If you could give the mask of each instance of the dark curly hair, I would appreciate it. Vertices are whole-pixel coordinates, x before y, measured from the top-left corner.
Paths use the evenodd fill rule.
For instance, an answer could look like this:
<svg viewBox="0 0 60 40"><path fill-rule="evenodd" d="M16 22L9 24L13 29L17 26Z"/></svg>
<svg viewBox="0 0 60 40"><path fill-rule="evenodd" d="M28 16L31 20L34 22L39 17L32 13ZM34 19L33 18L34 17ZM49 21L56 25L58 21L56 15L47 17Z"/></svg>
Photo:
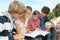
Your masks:
<svg viewBox="0 0 60 40"><path fill-rule="evenodd" d="M46 6L44 6L41 10L41 12L46 13L44 14L49 14L50 10L50 8Z"/></svg>

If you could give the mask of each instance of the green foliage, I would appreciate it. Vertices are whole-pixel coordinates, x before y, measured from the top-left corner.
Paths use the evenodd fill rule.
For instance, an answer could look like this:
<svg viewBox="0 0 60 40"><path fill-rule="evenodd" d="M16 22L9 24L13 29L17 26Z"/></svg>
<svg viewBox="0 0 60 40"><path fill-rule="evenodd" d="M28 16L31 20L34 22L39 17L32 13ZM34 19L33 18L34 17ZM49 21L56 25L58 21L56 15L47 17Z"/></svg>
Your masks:
<svg viewBox="0 0 60 40"><path fill-rule="evenodd" d="M56 17L59 17L60 15L60 4L59 2L53 10L53 12L54 12Z"/></svg>
<svg viewBox="0 0 60 40"><path fill-rule="evenodd" d="M56 15L52 12L51 11L48 15L52 20L55 16Z"/></svg>

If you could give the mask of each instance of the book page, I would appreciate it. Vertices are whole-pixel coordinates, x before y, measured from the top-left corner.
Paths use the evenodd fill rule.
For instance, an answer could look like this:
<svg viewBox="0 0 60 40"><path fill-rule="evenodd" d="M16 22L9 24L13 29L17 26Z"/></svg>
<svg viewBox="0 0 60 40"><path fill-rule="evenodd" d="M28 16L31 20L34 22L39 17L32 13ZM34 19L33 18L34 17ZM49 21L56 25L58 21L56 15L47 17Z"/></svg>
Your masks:
<svg viewBox="0 0 60 40"><path fill-rule="evenodd" d="M50 33L47 31L40 30L36 30L34 31L30 34L31 33L26 33L25 36L33 37L34 38L39 35L45 36Z"/></svg>

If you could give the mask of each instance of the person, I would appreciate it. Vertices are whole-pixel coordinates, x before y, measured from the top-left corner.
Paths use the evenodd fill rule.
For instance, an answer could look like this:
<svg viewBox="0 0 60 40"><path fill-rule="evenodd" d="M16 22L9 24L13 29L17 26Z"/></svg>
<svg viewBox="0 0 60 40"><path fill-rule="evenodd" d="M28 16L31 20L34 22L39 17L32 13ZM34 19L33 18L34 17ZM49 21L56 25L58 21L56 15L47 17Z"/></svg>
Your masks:
<svg viewBox="0 0 60 40"><path fill-rule="evenodd" d="M41 26L39 25L40 23L38 16L39 16L40 12L36 10L33 12L33 13L31 18L29 19L28 24L29 31L32 31L36 29L41 29L39 27Z"/></svg>
<svg viewBox="0 0 60 40"><path fill-rule="evenodd" d="M25 7L27 7L26 12L26 14L25 14L28 19L32 16L30 16L32 13L32 7L28 6Z"/></svg>
<svg viewBox="0 0 60 40"><path fill-rule="evenodd" d="M28 17L32 12L32 8L30 6L26 6L26 10L24 14L23 15L19 17L19 19L15 21L15 25L18 36L19 34L20 36L20 37L24 39L25 37L25 40L28 39L26 40L32 39L24 36L24 35L27 31L27 24L29 17ZM20 34L21 34L22 35L20 35Z"/></svg>
<svg viewBox="0 0 60 40"><path fill-rule="evenodd" d="M0 17L0 23L6 26L7 29L5 29L3 25L2 28L4 28L2 31L0 31L0 36L4 37L8 36L8 40L11 40L20 39L20 36L16 35L18 34L15 35L14 36L12 31L14 27L14 21L12 21L17 19L25 12L26 8L24 4L18 1L14 1L10 3L8 11L3 13L5 15L1 16ZM9 24L9 25L8 26L8 24ZM0 29L1 29L1 28L0 27ZM3 40L4 40L4 39L3 38Z"/></svg>
<svg viewBox="0 0 60 40"><path fill-rule="evenodd" d="M40 19L40 25L42 30L47 30L45 29L50 30L51 36L51 40L56 40L56 29L57 28L53 27L52 23L51 25L46 27L45 23L48 22L50 22L50 17L49 19L48 15L50 11L50 8L46 6L44 6L41 10L42 14L41 12L39 19ZM47 39L49 40L49 38Z"/></svg>
<svg viewBox="0 0 60 40"><path fill-rule="evenodd" d="M27 39L32 39L24 36L24 34L28 31L26 29L27 28L27 23L29 18L28 17L32 13L32 7L29 6L26 6L26 10L25 13L22 16L21 15L19 19L15 21L16 31L19 31L19 32L17 32L18 34L22 34L22 36L20 35L21 38L23 36L23 40L25 38L25 40L27 40ZM18 22L18 20L20 21ZM19 25L18 27L17 25ZM19 33L21 31L21 33ZM23 25L21 26L21 25ZM19 30L21 30L19 31Z"/></svg>
<svg viewBox="0 0 60 40"><path fill-rule="evenodd" d="M38 10L35 10L33 13L31 18L29 18L28 23L28 33L31 33L35 30L40 30L40 24L39 26L40 22L40 21L38 17L40 13ZM35 40L42 40L42 38L38 37L36 37Z"/></svg>

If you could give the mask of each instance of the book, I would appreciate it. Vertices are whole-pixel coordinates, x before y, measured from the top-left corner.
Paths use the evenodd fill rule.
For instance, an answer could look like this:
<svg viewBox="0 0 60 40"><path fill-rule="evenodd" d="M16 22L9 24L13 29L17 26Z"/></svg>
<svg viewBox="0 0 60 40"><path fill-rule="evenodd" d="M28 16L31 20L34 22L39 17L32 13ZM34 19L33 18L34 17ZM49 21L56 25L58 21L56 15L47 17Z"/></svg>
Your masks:
<svg viewBox="0 0 60 40"><path fill-rule="evenodd" d="M34 38L40 35L45 36L50 33L46 30L47 31L41 30L36 30L31 33L27 33L23 35Z"/></svg>

